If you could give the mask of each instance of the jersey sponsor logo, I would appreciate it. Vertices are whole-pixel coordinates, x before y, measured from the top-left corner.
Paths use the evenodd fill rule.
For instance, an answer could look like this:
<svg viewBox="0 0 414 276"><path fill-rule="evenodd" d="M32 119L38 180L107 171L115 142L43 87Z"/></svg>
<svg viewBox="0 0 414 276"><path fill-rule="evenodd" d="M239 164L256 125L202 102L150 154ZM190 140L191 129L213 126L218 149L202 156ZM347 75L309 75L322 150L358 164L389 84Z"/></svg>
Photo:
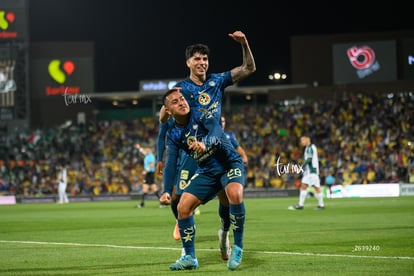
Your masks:
<svg viewBox="0 0 414 276"><path fill-rule="evenodd" d="M209 108L209 111L214 112L216 112L219 106L219 102L215 101L217 102L215 102L212 104L211 105Z"/></svg>
<svg viewBox="0 0 414 276"><path fill-rule="evenodd" d="M215 101L217 102L214 102L210 105L209 105L207 109L203 108L200 108L199 110L201 113L200 119L209 118L215 116L216 116L216 114L220 114L220 110L222 110L218 107L220 107L219 102ZM217 115L219 116L221 115Z"/></svg>
<svg viewBox="0 0 414 276"><path fill-rule="evenodd" d="M190 131L184 135L186 136L184 137L188 137L190 135L191 131Z"/></svg>
<svg viewBox="0 0 414 276"><path fill-rule="evenodd" d="M199 162L201 162L203 161L214 154L217 150L217 147L211 147L211 146L207 148L205 152L198 152L192 151L190 155L192 157Z"/></svg>

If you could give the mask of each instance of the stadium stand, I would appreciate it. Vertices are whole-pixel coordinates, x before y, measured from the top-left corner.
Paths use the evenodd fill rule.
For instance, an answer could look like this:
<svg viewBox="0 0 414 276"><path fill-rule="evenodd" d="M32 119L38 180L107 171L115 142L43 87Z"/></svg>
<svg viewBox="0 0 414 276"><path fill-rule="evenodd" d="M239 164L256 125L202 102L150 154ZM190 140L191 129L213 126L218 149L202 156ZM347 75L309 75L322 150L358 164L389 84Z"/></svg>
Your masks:
<svg viewBox="0 0 414 276"><path fill-rule="evenodd" d="M357 94L334 100L301 100L293 102L280 101L276 103L260 106L244 106L242 110L224 113L227 119L227 129L235 133L249 156L248 178L247 189L262 188L295 189L300 175L296 172L277 174L276 164L300 164L302 152L298 139L301 134L308 133L312 136L312 140L320 146L321 177L324 184L325 175L332 174L335 179L335 183L344 185L378 183L408 183L413 180L414 152L413 138L414 110L414 95L410 92L405 93L375 95ZM2 138L0 152L0 193L4 195L29 196L44 196L57 194L57 185L55 179L58 161L63 160L68 163L68 191L71 196L84 195L123 194L139 192L141 183L142 159L134 147L135 142L154 147L158 125L155 117L145 117L127 120L101 120L94 124L64 125L48 129L39 129L17 134L10 134Z"/></svg>

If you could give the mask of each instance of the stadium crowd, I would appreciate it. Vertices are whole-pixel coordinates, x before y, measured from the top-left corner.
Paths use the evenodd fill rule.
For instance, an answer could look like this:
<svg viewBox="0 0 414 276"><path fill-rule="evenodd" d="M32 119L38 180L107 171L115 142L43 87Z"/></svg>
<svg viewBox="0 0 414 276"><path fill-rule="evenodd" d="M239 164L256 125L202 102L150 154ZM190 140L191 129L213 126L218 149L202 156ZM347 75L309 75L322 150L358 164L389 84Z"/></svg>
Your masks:
<svg viewBox="0 0 414 276"><path fill-rule="evenodd" d="M414 101L414 95L409 93L382 95L352 95L342 99L325 101L299 99L293 102L284 101L255 108L250 105L244 106L242 112L238 111L227 112L223 114L227 119L227 131L233 131L249 157L247 168L247 188L261 187L290 188L300 185L300 171L294 170L300 167L303 152L298 139L303 134L310 134L313 142L318 145L322 184L340 184L345 185L379 183L414 183ZM143 160L135 146L136 143L154 147L158 129L157 117L139 118L127 121L101 121L86 125L66 125L44 130L35 130L3 137L0 143L0 194L30 195L34 196L53 195L57 193L56 173L60 162L66 162L68 169L68 191L70 195L126 194L132 192L139 192L142 182ZM160 184L162 178L156 178Z"/></svg>

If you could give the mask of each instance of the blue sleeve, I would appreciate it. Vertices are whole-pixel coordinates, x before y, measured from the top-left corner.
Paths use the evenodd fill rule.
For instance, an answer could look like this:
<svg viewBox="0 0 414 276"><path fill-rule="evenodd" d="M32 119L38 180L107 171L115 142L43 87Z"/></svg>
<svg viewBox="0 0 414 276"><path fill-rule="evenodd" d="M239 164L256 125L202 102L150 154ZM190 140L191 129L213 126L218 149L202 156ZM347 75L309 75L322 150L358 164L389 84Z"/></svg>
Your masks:
<svg viewBox="0 0 414 276"><path fill-rule="evenodd" d="M230 139L229 139L234 148L237 149L240 145L237 140L234 133L229 133Z"/></svg>
<svg viewBox="0 0 414 276"><path fill-rule="evenodd" d="M163 156L165 149L166 133L168 129L168 121L164 123L162 123L160 122L159 130L157 138L157 162L159 162L163 160Z"/></svg>
<svg viewBox="0 0 414 276"><path fill-rule="evenodd" d="M220 142L220 139L222 139L224 133L222 128L217 119L213 117L208 117L210 118L204 118L201 120L204 126L208 131L207 135L204 139L204 144L208 147L215 145Z"/></svg>
<svg viewBox="0 0 414 276"><path fill-rule="evenodd" d="M176 172L178 153L179 148L178 147L172 140L168 138L168 147L166 157L166 163L164 169L163 179L164 187L163 193L168 192L171 196L172 194L173 186L175 185L174 181Z"/></svg>

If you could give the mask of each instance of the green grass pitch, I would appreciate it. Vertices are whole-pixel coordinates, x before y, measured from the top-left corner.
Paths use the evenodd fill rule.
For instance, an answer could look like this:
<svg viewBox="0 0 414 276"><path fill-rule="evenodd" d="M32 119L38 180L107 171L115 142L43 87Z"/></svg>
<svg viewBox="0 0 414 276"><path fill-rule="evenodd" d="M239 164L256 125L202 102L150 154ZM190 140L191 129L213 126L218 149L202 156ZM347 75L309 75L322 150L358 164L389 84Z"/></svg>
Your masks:
<svg viewBox="0 0 414 276"><path fill-rule="evenodd" d="M0 206L0 275L170 275L180 273L189 273L197 275L384 275L414 275L414 197L390 197L386 198L359 198L325 199L326 209L322 211L312 210L317 204L314 198L307 199L304 210L289 211L287 206L297 204L297 198L245 198L246 215L243 262L237 271L229 271L219 256L217 231L220 223L217 211L218 201L214 200L201 207L201 214L195 217L197 229L196 250L199 263L199 270L171 272L168 267L180 256L181 244L172 237L175 220L169 208L158 208L158 201L148 201L145 208L139 209L134 208L138 201L76 202L65 204L21 204Z"/></svg>

